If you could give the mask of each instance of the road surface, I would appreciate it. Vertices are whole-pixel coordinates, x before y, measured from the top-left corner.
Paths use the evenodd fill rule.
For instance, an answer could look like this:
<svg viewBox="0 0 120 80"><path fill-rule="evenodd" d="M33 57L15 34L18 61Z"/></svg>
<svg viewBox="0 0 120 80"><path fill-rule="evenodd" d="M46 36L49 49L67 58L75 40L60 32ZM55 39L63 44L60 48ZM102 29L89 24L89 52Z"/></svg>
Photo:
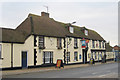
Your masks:
<svg viewBox="0 0 120 80"><path fill-rule="evenodd" d="M118 76L118 63L109 63L105 64L95 65L83 67L78 68L66 69L58 70L50 71L40 72L36 72L23 74L7 75L2 77L5 78L117 78Z"/></svg>

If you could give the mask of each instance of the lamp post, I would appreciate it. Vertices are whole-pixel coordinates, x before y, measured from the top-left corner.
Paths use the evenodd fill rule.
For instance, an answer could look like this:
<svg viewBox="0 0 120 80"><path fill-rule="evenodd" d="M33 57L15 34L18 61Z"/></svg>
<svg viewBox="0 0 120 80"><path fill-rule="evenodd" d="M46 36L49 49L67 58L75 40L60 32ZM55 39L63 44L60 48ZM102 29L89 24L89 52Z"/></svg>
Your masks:
<svg viewBox="0 0 120 80"><path fill-rule="evenodd" d="M68 38L67 40L67 54L66 52L67 58L67 65L68 63L68 53L70 57L70 55L68 51L68 45L70 45L71 41L71 40L70 38L68 42ZM71 22L73 23L68 23L68 27L72 26L70 25L77 23L75 22Z"/></svg>

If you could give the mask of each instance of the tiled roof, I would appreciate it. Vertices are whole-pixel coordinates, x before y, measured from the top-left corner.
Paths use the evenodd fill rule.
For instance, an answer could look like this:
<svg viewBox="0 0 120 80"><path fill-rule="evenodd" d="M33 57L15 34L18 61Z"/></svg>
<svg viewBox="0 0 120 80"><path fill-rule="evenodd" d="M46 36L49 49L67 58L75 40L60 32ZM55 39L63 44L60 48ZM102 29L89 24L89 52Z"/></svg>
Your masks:
<svg viewBox="0 0 120 80"><path fill-rule="evenodd" d="M1 38L0 36L0 41L5 42L11 43L9 42L13 43L11 42L18 43L23 43L25 40L25 36L24 36L19 32L18 32L13 29L4 28L0 28L0 34Z"/></svg>
<svg viewBox="0 0 120 80"><path fill-rule="evenodd" d="M111 52L113 48L113 47L108 44L110 43L106 43L106 52Z"/></svg>
<svg viewBox="0 0 120 80"><path fill-rule="evenodd" d="M84 38L96 40L100 40L104 41L104 39L96 32L92 30L88 29L87 28L88 32L88 36L85 35L83 31L86 28L84 27L80 27L72 25L74 28L74 32L73 34L68 31L68 24L67 24L60 22L54 20L54 19L44 16L40 16L32 14L29 14L27 18L15 29L9 29L1 28L2 32L2 40L0 41L5 42L17 42L24 43L28 36L33 35L31 34L36 35L48 36L55 37L64 37L68 36L75 37Z"/></svg>

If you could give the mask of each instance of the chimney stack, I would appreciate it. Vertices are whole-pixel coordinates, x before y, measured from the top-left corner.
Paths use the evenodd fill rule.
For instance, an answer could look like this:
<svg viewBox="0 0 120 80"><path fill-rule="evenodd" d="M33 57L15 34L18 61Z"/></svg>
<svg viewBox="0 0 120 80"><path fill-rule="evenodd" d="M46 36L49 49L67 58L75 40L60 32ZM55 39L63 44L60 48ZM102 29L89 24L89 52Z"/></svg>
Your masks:
<svg viewBox="0 0 120 80"><path fill-rule="evenodd" d="M49 18L49 13L43 12L41 12L41 16L44 16Z"/></svg>

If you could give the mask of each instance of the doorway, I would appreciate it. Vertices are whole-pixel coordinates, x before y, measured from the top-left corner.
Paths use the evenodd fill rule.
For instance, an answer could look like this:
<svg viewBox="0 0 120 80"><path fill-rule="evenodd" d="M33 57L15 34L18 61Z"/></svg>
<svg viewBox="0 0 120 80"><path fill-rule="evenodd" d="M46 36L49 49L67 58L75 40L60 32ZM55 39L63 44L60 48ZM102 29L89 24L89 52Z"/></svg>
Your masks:
<svg viewBox="0 0 120 80"><path fill-rule="evenodd" d="M22 68L27 68L27 51L22 51Z"/></svg>

